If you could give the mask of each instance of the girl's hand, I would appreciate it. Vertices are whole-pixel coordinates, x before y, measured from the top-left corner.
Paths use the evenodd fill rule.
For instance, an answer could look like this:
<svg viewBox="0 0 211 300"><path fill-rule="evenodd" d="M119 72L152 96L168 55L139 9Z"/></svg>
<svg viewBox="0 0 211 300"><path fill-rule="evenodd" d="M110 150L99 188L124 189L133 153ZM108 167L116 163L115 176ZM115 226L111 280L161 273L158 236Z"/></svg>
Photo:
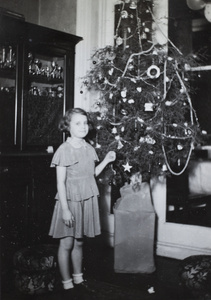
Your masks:
<svg viewBox="0 0 211 300"><path fill-rule="evenodd" d="M116 157L116 153L114 151L110 151L106 154L105 159L108 163L111 162L115 161Z"/></svg>
<svg viewBox="0 0 211 300"><path fill-rule="evenodd" d="M62 216L64 224L69 227L73 227L74 222L75 220L73 215L69 209L65 209L67 210L63 210L63 216Z"/></svg>

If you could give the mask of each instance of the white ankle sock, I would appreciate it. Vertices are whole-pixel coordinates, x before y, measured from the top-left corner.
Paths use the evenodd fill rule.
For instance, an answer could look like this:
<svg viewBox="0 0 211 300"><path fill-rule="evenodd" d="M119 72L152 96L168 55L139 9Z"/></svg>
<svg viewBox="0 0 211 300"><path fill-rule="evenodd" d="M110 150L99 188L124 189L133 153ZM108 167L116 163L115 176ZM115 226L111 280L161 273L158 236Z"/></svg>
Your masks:
<svg viewBox="0 0 211 300"><path fill-rule="evenodd" d="M72 280L73 282L72 277L71 279L64 281L62 281L63 285L63 287L65 290L73 288L74 286Z"/></svg>
<svg viewBox="0 0 211 300"><path fill-rule="evenodd" d="M83 278L83 273L79 273L81 274L75 274L71 275L73 276L73 281L75 284L79 284L84 281Z"/></svg>

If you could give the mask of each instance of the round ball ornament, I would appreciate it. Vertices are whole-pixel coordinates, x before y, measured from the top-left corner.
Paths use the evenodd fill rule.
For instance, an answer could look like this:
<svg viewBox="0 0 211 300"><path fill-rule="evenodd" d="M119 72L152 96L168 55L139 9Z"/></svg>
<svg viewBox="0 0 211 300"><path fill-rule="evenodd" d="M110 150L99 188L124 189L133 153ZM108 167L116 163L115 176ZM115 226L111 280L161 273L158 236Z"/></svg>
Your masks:
<svg viewBox="0 0 211 300"><path fill-rule="evenodd" d="M210 22L211 22L211 3L207 3L205 7L204 14L206 19Z"/></svg>
<svg viewBox="0 0 211 300"><path fill-rule="evenodd" d="M187 1L187 5L190 9L195 10L199 10L204 8L206 4L205 3L203 0L187 0L186 3Z"/></svg>
<svg viewBox="0 0 211 300"><path fill-rule="evenodd" d="M123 39L121 37L117 37L116 42L116 43L118 46L122 44L123 43Z"/></svg>

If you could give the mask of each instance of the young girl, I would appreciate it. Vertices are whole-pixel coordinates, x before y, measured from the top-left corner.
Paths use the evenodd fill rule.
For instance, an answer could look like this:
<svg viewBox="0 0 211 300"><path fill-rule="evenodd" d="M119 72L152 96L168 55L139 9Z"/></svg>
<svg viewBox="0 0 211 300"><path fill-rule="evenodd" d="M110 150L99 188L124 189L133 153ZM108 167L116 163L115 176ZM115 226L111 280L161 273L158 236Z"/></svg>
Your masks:
<svg viewBox="0 0 211 300"><path fill-rule="evenodd" d="M98 176L107 164L115 160L116 154L112 151L108 152L103 161L95 167L95 162L99 160L93 147L84 140L88 132L88 122L87 113L83 110L79 108L75 108L67 111L65 115L62 119L59 125L60 130L69 132L71 137L68 137L66 141L58 148L53 157L51 167L56 167L57 183L57 187L56 202L51 223L49 235L60 240L58 252L58 261L64 289L67 290L74 288L80 290L88 288L83 278L82 268L83 246L83 236L93 237L101 233L98 205L98 198L99 192L94 176ZM69 260L71 257L73 272L72 277L70 273Z"/></svg>

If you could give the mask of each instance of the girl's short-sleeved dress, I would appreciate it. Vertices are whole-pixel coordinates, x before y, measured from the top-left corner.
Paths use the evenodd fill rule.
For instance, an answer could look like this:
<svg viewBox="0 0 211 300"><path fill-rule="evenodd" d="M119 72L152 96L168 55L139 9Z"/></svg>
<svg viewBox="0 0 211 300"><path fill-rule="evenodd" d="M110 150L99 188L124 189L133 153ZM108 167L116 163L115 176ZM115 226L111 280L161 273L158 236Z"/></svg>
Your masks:
<svg viewBox="0 0 211 300"><path fill-rule="evenodd" d="M49 234L54 238L60 238L68 236L72 236L76 238L81 238L85 235L89 237L93 237L101 233L98 199L99 193L94 174L95 168L95 162L99 160L94 149L91 145L84 141L83 145L79 148L75 148L72 142L71 138L67 138L66 142L60 145L54 155L51 163L51 167L60 166L66 167L66 192L69 208L75 218L74 227L69 227L64 224L62 217L62 210L58 193L55 196L56 201L53 213Z"/></svg>

